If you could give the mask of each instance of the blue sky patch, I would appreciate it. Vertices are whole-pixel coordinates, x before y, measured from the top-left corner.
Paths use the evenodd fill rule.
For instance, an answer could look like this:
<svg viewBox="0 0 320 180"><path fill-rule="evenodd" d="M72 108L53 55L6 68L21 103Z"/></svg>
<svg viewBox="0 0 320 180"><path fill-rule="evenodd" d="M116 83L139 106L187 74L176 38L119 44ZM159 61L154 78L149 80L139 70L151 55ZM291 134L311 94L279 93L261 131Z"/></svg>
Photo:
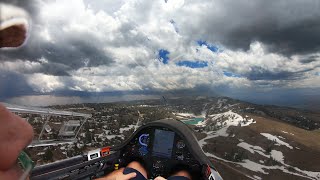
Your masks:
<svg viewBox="0 0 320 180"><path fill-rule="evenodd" d="M207 48L213 52L218 52L219 48L217 46L210 44L205 41L201 40L198 40L197 43L199 46L203 46L203 45L207 47Z"/></svg>
<svg viewBox="0 0 320 180"><path fill-rule="evenodd" d="M165 64L168 64L169 59L168 55L171 53L169 51L164 49L160 49L158 52L159 60Z"/></svg>
<svg viewBox="0 0 320 180"><path fill-rule="evenodd" d="M180 61L176 63L176 65L181 66L183 66L191 68L203 68L208 66L208 62L204 61Z"/></svg>
<svg viewBox="0 0 320 180"><path fill-rule="evenodd" d="M242 76L239 75L231 72L225 71L223 71L223 73L225 76L232 77L238 77L238 78Z"/></svg>

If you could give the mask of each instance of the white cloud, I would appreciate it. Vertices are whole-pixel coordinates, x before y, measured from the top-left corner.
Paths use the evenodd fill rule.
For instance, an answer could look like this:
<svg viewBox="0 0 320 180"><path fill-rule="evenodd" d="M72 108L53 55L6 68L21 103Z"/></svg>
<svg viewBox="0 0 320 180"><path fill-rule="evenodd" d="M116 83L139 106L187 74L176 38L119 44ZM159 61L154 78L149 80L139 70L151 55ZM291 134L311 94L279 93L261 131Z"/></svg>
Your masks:
<svg viewBox="0 0 320 180"><path fill-rule="evenodd" d="M280 87L299 88L320 87L320 83L319 79L316 74L320 66L320 58L319 53L310 54L306 55L296 55L289 57L269 52L266 49L260 42L255 42L250 45L250 49L247 51L235 51L227 49L219 53L215 54L215 58L217 63L218 68L244 77L252 78L256 78L254 82L256 85L261 86L258 84L265 84L260 88L265 88L266 86L273 87ZM314 61L309 63L300 62L304 59L310 58L310 56L318 57ZM273 78L269 77L276 76Z"/></svg>
<svg viewBox="0 0 320 180"><path fill-rule="evenodd" d="M45 29L41 32L40 31L40 36L42 36L45 40L49 41L52 41L52 38L47 28Z"/></svg>
<svg viewBox="0 0 320 180"><path fill-rule="evenodd" d="M235 50L222 45L226 34L233 29L263 19L263 17L237 18L231 22L229 14L229 7L225 7L230 1L225 2L204 0L202 1L170 0L166 3L162 0L149 1L145 0L111 1L95 2L80 0L40 1L39 24L34 28L39 31L38 36L46 41L52 42L55 46L60 46L72 36L90 45L94 45L101 48L105 54L110 55L114 63L107 65L100 64L95 67L88 67L91 60L87 58L74 60L83 62L84 67L71 69L67 72L72 76L56 76L39 73L42 66L49 63L47 59L38 59L39 62L17 60L13 62L4 62L0 64L0 68L23 73L37 72L37 74L26 75L28 82L36 91L47 92L64 89L94 92L138 90L171 90L187 88L191 89L203 85L211 87L227 86L233 88L265 88L282 87L297 88L320 87L318 72L320 64L320 53L286 56L276 53L268 52L265 44L258 41L251 43L249 50ZM196 69L174 65L181 60L197 61L199 60L208 62L208 67ZM195 42L200 39L209 41L224 49L218 53L211 52L205 45L200 46ZM168 64L163 64L156 59L159 49L165 49L169 51L170 60ZM301 63L301 59L307 58L312 55L318 56L318 60L308 63ZM231 72L241 77L228 77L223 75L223 71ZM262 75L261 79L251 80L251 75ZM290 78L281 79L281 73L287 73ZM295 73L299 73L299 79L290 79ZM58 58L60 63L71 60ZM290 23L281 25L288 27L294 19L290 19ZM270 79L262 79L271 75L276 78ZM286 14L279 19L283 23ZM246 14L246 12L238 12L234 14ZM169 23L174 19L175 25ZM252 7L256 7L257 3L253 3ZM279 80L275 77L279 74Z"/></svg>
<svg viewBox="0 0 320 180"><path fill-rule="evenodd" d="M41 68L41 64L38 62L25 61L19 60L18 60L11 62L12 61L8 61L0 62L0 70L3 71L11 71L19 73L29 73L37 71Z"/></svg>
<svg viewBox="0 0 320 180"><path fill-rule="evenodd" d="M264 50L261 43L256 42L249 47L251 47L249 51L248 52L240 51L225 50L217 55L217 58L216 56L218 66L224 69L238 73L243 74L248 73L252 71L252 67L258 66L264 69L274 70L274 69L279 67L279 63L284 63L284 57L274 54L266 54L265 56Z"/></svg>
<svg viewBox="0 0 320 180"><path fill-rule="evenodd" d="M103 66L88 68L82 68L76 71L70 72L71 76L59 77L40 74L33 76L28 76L28 80L34 89L43 92L64 88L71 90L94 92L119 91L134 91L145 90L168 91L179 89L192 89L199 86L216 87L228 85L227 86L235 88L251 87L251 82L244 78L227 77L223 76L221 72L217 71L213 64L207 67L199 69L194 69L186 67L182 67L171 64L165 65L155 60L154 62L144 66L137 66L133 68L119 64L119 66Z"/></svg>
<svg viewBox="0 0 320 180"><path fill-rule="evenodd" d="M42 74L40 73L36 73L31 75L26 75L27 80L28 84L32 86L36 92L46 93L47 92L51 92L55 90L64 89L65 87L65 85L63 81L61 81L61 78L56 76Z"/></svg>
<svg viewBox="0 0 320 180"><path fill-rule="evenodd" d="M105 12L100 10L96 12L85 4L82 0L77 0L63 1L51 1L43 2L41 9L40 15L42 23L46 26L56 30L58 30L50 33L57 33L57 31L61 33L88 33L95 36L98 39L102 39L105 41L109 40L110 41L114 40L116 37L112 35L119 29L120 23L117 19L112 17ZM54 34L54 36L59 36L59 34Z"/></svg>

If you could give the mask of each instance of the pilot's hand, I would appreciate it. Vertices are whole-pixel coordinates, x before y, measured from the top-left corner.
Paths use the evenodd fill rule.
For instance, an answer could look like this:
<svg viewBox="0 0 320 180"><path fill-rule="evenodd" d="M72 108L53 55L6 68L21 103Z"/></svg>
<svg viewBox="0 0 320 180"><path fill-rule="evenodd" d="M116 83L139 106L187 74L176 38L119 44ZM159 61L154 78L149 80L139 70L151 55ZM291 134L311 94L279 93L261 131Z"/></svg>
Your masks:
<svg viewBox="0 0 320 180"><path fill-rule="evenodd" d="M166 180L166 179L160 176L159 176L154 179L155 180Z"/></svg>
<svg viewBox="0 0 320 180"><path fill-rule="evenodd" d="M4 106L0 104L0 180L11 179L19 179L22 173L21 169L17 165L16 161L21 150L27 146L31 141L33 137L33 129L31 125L25 120L7 110Z"/></svg>
<svg viewBox="0 0 320 180"><path fill-rule="evenodd" d="M129 180L135 177L136 177L136 173L135 172L127 174L123 174L123 169L125 168L121 168L118 170L116 170L106 176L102 178L96 179L97 180Z"/></svg>

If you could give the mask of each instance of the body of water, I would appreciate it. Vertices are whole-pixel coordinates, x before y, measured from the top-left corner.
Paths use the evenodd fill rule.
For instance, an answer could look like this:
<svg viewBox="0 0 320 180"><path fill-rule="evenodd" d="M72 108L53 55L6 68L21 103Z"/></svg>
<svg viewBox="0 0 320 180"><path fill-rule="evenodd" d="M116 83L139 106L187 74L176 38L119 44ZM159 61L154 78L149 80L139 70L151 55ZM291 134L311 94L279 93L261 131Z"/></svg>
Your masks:
<svg viewBox="0 0 320 180"><path fill-rule="evenodd" d="M181 121L187 124L195 125L198 124L198 123L203 121L205 119L203 118L194 118L190 119Z"/></svg>

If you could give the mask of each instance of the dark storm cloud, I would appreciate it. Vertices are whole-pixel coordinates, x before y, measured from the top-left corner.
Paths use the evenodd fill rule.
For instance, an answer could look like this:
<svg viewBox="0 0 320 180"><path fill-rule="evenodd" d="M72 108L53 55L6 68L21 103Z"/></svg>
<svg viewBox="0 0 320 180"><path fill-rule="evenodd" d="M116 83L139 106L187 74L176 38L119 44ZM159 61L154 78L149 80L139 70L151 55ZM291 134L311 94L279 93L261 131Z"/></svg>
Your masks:
<svg viewBox="0 0 320 180"><path fill-rule="evenodd" d="M313 62L318 61L319 58L320 60L320 56L313 55L302 59L300 59L300 62L304 64L312 63Z"/></svg>
<svg viewBox="0 0 320 180"><path fill-rule="evenodd" d="M305 78L304 76L305 72L311 71L312 70L316 68L317 67L311 68L310 68L300 71L295 71L291 72L287 71L271 71L267 69L264 69L260 67L251 67L252 70L246 74L244 76L250 80L297 80Z"/></svg>
<svg viewBox="0 0 320 180"><path fill-rule="evenodd" d="M259 68L253 68L253 70L247 75L245 76L250 80L291 80L299 78L300 75L301 77L301 73L288 72L284 71L276 72L266 71L268 70L261 71L261 69Z"/></svg>
<svg viewBox="0 0 320 180"><path fill-rule="evenodd" d="M280 53L285 55L302 54L315 52L320 50L320 1L316 0L307 0L303 1L293 0L275 0L267 1L263 0L251 1L241 0L239 1L227 0L212 4L212 7L206 7L214 9L208 14L203 14L201 21L204 26L192 31L200 31L200 34L212 42L217 42L234 49L239 49L248 50L251 42L258 41L262 42L267 45L270 51Z"/></svg>
<svg viewBox="0 0 320 180"><path fill-rule="evenodd" d="M35 94L35 93L32 88L32 87L29 86L24 77L20 74L12 72L7 72L1 71L0 74L0 97L0 101L2 101L6 99L7 98L14 97L22 95L31 94Z"/></svg>
<svg viewBox="0 0 320 180"><path fill-rule="evenodd" d="M47 64L43 64L41 69L40 69L39 73L41 72L49 75L60 76L70 76L69 73L66 72L72 68L69 67L61 64L55 63L45 63Z"/></svg>
<svg viewBox="0 0 320 180"><path fill-rule="evenodd" d="M91 67L93 66L106 65L110 64L112 61L111 57L107 56L98 45L95 45L96 41L90 42L90 39L95 39L89 37L86 35L79 34L74 37L69 36L67 42L61 42L64 43L59 45L50 43L48 44L44 44L39 55L43 55L46 58L51 62L54 62L64 64L74 69L86 66Z"/></svg>
<svg viewBox="0 0 320 180"><path fill-rule="evenodd" d="M241 47L246 50L249 48L250 42L254 41L258 41L262 42L267 45L269 50L273 52L277 52L285 55L300 54L310 53L315 52L320 50L320 25L319 16L314 19L308 21L300 22L299 24L288 27L282 28L277 28L277 25L272 22L265 21L264 23L260 24L255 24L250 26L244 27L240 27L239 29L235 29L228 34L231 41L223 41L234 48Z"/></svg>

